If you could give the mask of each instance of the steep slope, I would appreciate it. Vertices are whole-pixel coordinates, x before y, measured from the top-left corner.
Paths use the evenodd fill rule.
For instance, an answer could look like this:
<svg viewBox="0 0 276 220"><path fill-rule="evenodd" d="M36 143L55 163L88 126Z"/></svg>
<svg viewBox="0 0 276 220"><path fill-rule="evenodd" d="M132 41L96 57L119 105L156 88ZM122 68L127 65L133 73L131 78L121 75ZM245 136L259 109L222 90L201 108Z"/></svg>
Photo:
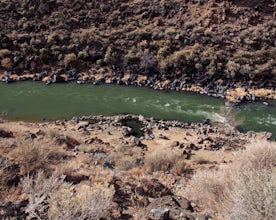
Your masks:
<svg viewBox="0 0 276 220"><path fill-rule="evenodd" d="M2 0L0 4L0 56L1 62L0 71L5 75L32 73L41 73L34 78L41 80L46 76L54 73L58 76L56 81L67 79L85 79L94 80L93 75L100 73L111 76L110 82L117 83L127 74L132 75L125 84L135 84L138 74L144 77L140 84L145 86L183 89L191 87L191 85L203 87L205 92L224 94L227 89L235 87L245 87L245 89L254 87L275 89L276 76L275 69L275 41L276 37L275 20L275 1L271 0L254 1L244 0L225 1L221 0L155 0L151 1L133 0L87 0L83 1L37 0ZM90 77L81 77L85 71Z"/></svg>

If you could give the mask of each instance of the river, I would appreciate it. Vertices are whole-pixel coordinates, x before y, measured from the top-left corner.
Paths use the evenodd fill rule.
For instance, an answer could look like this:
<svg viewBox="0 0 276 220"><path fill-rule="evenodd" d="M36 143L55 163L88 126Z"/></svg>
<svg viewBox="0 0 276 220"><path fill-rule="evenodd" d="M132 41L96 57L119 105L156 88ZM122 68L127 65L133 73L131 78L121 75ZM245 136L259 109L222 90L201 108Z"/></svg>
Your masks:
<svg viewBox="0 0 276 220"><path fill-rule="evenodd" d="M147 88L119 86L115 85L90 85L92 84L79 85L75 83L70 83L46 85L40 82L21 82L10 84L0 83L0 117L9 120L40 121L44 120L69 119L74 116L91 115L113 115L121 113L141 114L147 117L154 117L155 119L176 120L190 122L203 122L206 118L216 121L227 123L239 124L239 128L243 131L251 130L272 132L275 140L276 134L276 100L269 100L269 106L264 105L260 102L246 103L233 108L225 107L225 100L198 94L183 92L172 91L168 92L164 91L157 91Z"/></svg>

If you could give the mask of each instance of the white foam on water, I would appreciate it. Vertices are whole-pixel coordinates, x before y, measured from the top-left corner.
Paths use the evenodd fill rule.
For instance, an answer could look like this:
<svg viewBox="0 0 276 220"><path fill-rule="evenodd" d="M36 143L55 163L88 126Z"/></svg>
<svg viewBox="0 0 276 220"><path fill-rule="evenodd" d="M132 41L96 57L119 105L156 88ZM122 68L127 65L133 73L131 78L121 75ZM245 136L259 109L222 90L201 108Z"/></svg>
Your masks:
<svg viewBox="0 0 276 220"><path fill-rule="evenodd" d="M227 123L227 121L226 117L223 116L217 113L210 114L211 117L210 118L212 121L222 123Z"/></svg>
<svg viewBox="0 0 276 220"><path fill-rule="evenodd" d="M167 103L163 106L168 107L171 105L168 103Z"/></svg>
<svg viewBox="0 0 276 220"><path fill-rule="evenodd" d="M176 108L177 111L180 112L182 111L182 107L179 105L177 105Z"/></svg>
<svg viewBox="0 0 276 220"><path fill-rule="evenodd" d="M0 112L0 117L5 117L10 113L6 110L4 110Z"/></svg>
<svg viewBox="0 0 276 220"><path fill-rule="evenodd" d="M272 117L274 116L269 115L268 116L264 118L262 117L256 117L256 120L259 125L276 125L276 118Z"/></svg>

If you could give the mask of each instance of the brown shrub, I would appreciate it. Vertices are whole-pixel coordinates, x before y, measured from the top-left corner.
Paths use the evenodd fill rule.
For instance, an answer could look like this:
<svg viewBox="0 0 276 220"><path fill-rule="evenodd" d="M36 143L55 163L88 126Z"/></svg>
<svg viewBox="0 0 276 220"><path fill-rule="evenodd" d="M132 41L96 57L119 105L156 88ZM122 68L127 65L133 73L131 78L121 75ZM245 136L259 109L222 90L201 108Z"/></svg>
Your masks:
<svg viewBox="0 0 276 220"><path fill-rule="evenodd" d="M192 178L188 184L186 188L186 192L185 194L189 200L193 201L199 208L203 213L213 214L222 210L223 205L222 205L225 200L226 193L226 189L230 187L232 183L231 182L231 176L228 170L221 170L215 171L205 170L201 170L196 173Z"/></svg>
<svg viewBox="0 0 276 220"><path fill-rule="evenodd" d="M11 69L12 67L12 62L10 58L3 58L1 61L1 66L6 69Z"/></svg>
<svg viewBox="0 0 276 220"><path fill-rule="evenodd" d="M111 206L114 193L114 189L101 186L95 186L92 188L84 185L81 189L76 192L74 190L70 185L64 185L62 188L54 192L50 196L50 200L49 219L62 219L66 220L85 219L98 219L102 218L107 217L109 207Z"/></svg>
<svg viewBox="0 0 276 220"><path fill-rule="evenodd" d="M256 141L246 146L246 150L245 150L237 155L236 160L228 169L220 169L216 171L199 171L191 179L186 188L186 196L200 207L201 211L210 214L223 213L227 219L270 219L272 220L276 213L276 186L276 142L260 141Z"/></svg>
<svg viewBox="0 0 276 220"><path fill-rule="evenodd" d="M226 219L233 220L241 220L254 219L271 220L275 219L276 213L276 172L268 169L260 170L259 169L255 170L253 169L238 173L233 180L234 184L233 188L226 190L227 194L227 199L228 200L224 201L225 207L223 211Z"/></svg>
<svg viewBox="0 0 276 220"><path fill-rule="evenodd" d="M10 50L6 49L0 49L0 58L3 58L9 55L10 55L11 51L10 53Z"/></svg>
<svg viewBox="0 0 276 220"><path fill-rule="evenodd" d="M21 180L22 188L22 192L28 197L29 203L26 209L26 213L32 218L39 219L73 219L99 219L107 216L109 207L111 206L114 193L114 189L102 186L94 186L93 188L84 185L79 189L69 184L65 183L62 179L51 176L48 179L43 171L39 171L36 176L27 176Z"/></svg>
<svg viewBox="0 0 276 220"><path fill-rule="evenodd" d="M276 142L271 142L264 140L255 140L249 144L245 146L246 148L243 153L238 155L238 162L240 167L244 169L255 170L271 169L275 169L276 165Z"/></svg>
<svg viewBox="0 0 276 220"><path fill-rule="evenodd" d="M36 176L27 176L21 180L22 190L23 193L27 195L29 203L26 209L26 211L29 215L30 217L38 219L46 219L47 217L47 213L49 206L47 200L50 194L54 189L58 188L59 185L61 185L61 181L56 178L52 176L48 178L47 179L44 172L40 170L37 174Z"/></svg>
<svg viewBox="0 0 276 220"><path fill-rule="evenodd" d="M70 53L70 54L65 55L64 59L64 63L65 67L68 67L70 64L71 63L74 61L76 61L77 58L75 54L74 53Z"/></svg>
<svg viewBox="0 0 276 220"><path fill-rule="evenodd" d="M133 168L138 167L141 163L141 159L139 157L135 156L123 156L123 157L119 159L116 163L116 168L120 170L129 170Z"/></svg>
<svg viewBox="0 0 276 220"><path fill-rule="evenodd" d="M144 165L146 170L151 173L155 171L169 171L175 168L175 169L180 171L180 172L184 170L186 166L186 162L182 163L183 159L179 153L169 150L160 149L156 149L154 152L150 153L145 156ZM178 166L181 165L181 167Z"/></svg>
<svg viewBox="0 0 276 220"><path fill-rule="evenodd" d="M48 166L48 160L47 158L50 151L49 150L43 146L39 146L38 142L37 144L30 142L26 141L20 144L22 146L19 146L12 151L10 152L9 156L20 163L21 171L22 174L26 174L35 172L40 169L46 170Z"/></svg>

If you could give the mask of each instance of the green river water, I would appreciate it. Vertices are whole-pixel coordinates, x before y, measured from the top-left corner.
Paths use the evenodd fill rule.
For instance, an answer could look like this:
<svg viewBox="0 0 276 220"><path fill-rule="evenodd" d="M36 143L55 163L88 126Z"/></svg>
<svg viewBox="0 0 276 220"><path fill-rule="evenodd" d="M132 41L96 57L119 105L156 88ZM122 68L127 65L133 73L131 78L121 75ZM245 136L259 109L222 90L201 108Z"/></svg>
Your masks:
<svg viewBox="0 0 276 220"><path fill-rule="evenodd" d="M241 122L240 129L244 131L250 130L259 131L267 131L272 132L275 140L276 134L276 100L269 101L270 106L265 106L261 102L247 103L236 107L228 114L228 108L222 110L225 105L224 100L197 94L172 91L168 92L162 91L157 91L147 88L130 87L111 85L93 85L89 84L81 85L74 83L46 85L42 83L34 82L22 82L18 83L8 84L0 83L0 117L6 119L13 120L36 121L59 119L69 119L74 116L91 115L114 115L120 113L125 113L140 114L149 117L153 117L157 119L173 120L177 120L189 122L201 122L208 118L214 121L225 121L227 114Z"/></svg>

